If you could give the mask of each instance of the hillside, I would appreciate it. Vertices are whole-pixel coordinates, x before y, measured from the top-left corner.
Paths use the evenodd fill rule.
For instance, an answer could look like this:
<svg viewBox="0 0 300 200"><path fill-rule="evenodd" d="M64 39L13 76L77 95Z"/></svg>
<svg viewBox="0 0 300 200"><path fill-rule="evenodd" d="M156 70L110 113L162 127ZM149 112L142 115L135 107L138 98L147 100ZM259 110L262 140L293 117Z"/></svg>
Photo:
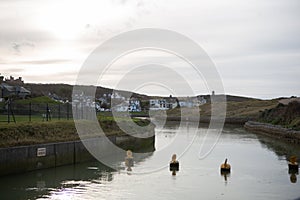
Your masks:
<svg viewBox="0 0 300 200"><path fill-rule="evenodd" d="M267 109L275 108L278 104L278 100L263 100L251 98L226 95L227 103L227 108L226 117L233 118L247 118L258 119L260 115L260 113ZM200 111L200 116L203 117L210 117L211 115L211 105L209 97L208 99L208 103L205 104L199 107ZM180 108L176 108L169 111L168 110L168 115L171 116L180 116ZM215 106L218 107L220 103L215 103ZM204 97L207 98L207 96Z"/></svg>
<svg viewBox="0 0 300 200"><path fill-rule="evenodd" d="M227 103L227 111L226 116L232 118L247 118L258 119L265 110L269 110L276 107L281 99L267 100L262 100L253 98L238 96L230 95L226 95ZM31 99L25 100L21 100L25 102L33 100L40 101L47 99L46 103L49 103L50 100L45 98L45 97L50 95L53 99L53 96L57 97L61 100L71 100L73 87L72 85L64 84L36 84L28 83L23 86L31 91ZM211 113L210 95L201 95L209 102L199 107L201 111L201 116L210 117ZM167 97L156 97L133 93L133 97L139 98L142 102L143 108L149 108L149 99L154 98L169 98ZM114 91L112 89L101 87L97 87L95 96L98 98L103 96L103 94L110 94ZM180 108L177 108L170 110L167 112L169 116L180 116ZM118 90L117 92L122 96L126 96L125 93L129 93L126 91L122 91ZM270 121L271 116L265 121Z"/></svg>
<svg viewBox="0 0 300 200"><path fill-rule="evenodd" d="M267 100L251 99L247 99L249 100L239 101L227 100L227 109L226 116L229 117L239 117L258 118L260 114L260 113L266 109L270 109L274 107L278 104L278 100ZM204 105L200 107L201 111L201 116L210 116L211 110L211 104L204 104Z"/></svg>
<svg viewBox="0 0 300 200"><path fill-rule="evenodd" d="M72 98L72 93L73 87L72 85L64 84L36 84L28 83L23 86L31 91L31 97L49 96L49 94L57 96L63 100L69 100L69 102ZM111 94L113 90L108 88L101 87L97 87L95 97L100 97L104 94ZM135 97L143 99L149 99L149 97L145 95L134 93L133 93L132 97ZM117 92L121 94L128 93L127 91L116 90Z"/></svg>
<svg viewBox="0 0 300 200"><path fill-rule="evenodd" d="M259 120L262 122L270 123L276 125L281 125L285 127L292 128L298 130L300 130L300 102L296 101L291 101L286 105L279 103L276 107L269 109L267 109L260 113Z"/></svg>

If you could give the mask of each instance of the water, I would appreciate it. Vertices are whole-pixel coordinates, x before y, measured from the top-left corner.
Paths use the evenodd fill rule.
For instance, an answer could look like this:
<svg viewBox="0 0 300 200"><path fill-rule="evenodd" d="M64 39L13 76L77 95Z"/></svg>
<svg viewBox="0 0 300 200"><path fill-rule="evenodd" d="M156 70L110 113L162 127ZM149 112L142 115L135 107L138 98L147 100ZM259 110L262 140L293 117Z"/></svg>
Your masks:
<svg viewBox="0 0 300 200"><path fill-rule="evenodd" d="M131 172L127 172L124 166L124 162L120 160L116 161L119 170L113 170L97 162L84 163L72 166L66 166L53 169L42 170L19 175L8 176L0 178L0 199L232 199L264 199L300 199L300 180L295 183L291 182L286 159L291 155L300 155L300 147L288 144L262 136L255 135L237 127L229 127L225 128L213 150L204 159L199 159L199 152L202 143L205 139L204 151L208 150L215 142L218 135L213 133L205 138L205 134L206 128L193 128L187 124L178 131L175 125L156 131L156 151L142 156L134 154L135 164ZM176 176L172 176L167 166L173 153L177 153L179 157L180 169ZM231 172L226 178L220 174L219 167L226 157L232 168ZM296 174L293 178L299 178Z"/></svg>

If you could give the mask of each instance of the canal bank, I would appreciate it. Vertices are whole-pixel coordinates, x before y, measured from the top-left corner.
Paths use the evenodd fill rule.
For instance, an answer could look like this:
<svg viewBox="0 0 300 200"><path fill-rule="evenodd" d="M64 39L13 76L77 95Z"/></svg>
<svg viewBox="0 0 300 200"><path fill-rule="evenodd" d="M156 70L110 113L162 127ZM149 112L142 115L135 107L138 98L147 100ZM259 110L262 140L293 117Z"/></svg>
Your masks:
<svg viewBox="0 0 300 200"><path fill-rule="evenodd" d="M200 117L200 119L199 121L199 117L191 117L193 116L186 117L174 116L168 116L167 118L167 122L179 122L184 121L188 122L189 121L203 123L210 123L211 119L211 117ZM227 124L239 125L243 125L252 118L240 117L226 117L224 123ZM156 117L158 119L162 119L164 118Z"/></svg>
<svg viewBox="0 0 300 200"><path fill-rule="evenodd" d="M30 171L74 164L95 160L95 159L84 146L82 141L76 141L53 143L33 145L4 148L0 148L0 176L4 175L27 172ZM127 135L123 135L121 136L111 136L85 139L83 143L87 143L91 146L95 146L103 157L112 155L114 153L109 150L109 145L113 144L125 150L130 149L136 152L154 151L155 146L155 135L148 138L138 138ZM100 142L102 146L98 146Z"/></svg>
<svg viewBox="0 0 300 200"><path fill-rule="evenodd" d="M291 143L300 144L300 131L298 131L282 127L278 125L274 125L266 123L257 122L253 121L249 121L245 123L244 127L245 129L258 134L261 134L269 136L275 138Z"/></svg>
<svg viewBox="0 0 300 200"><path fill-rule="evenodd" d="M112 145L117 146L125 151L129 149L135 152L145 152L154 151L154 142L155 144L154 129L156 127L147 120L137 119L132 119L137 125L141 126L150 125L145 128L143 133L134 130L134 125L128 125L129 135L122 131L113 119L104 117L98 120L105 135L94 133L89 130L93 128L85 121L81 122L85 124L85 131L90 134L84 136L80 139L75 126L74 121L60 121L33 123L1 124L0 131L0 175L12 174L66 165L95 160L94 158L85 147L86 145L94 147L97 151L101 152L101 156L108 156L113 153L109 147ZM137 137L139 134L143 134L143 138Z"/></svg>

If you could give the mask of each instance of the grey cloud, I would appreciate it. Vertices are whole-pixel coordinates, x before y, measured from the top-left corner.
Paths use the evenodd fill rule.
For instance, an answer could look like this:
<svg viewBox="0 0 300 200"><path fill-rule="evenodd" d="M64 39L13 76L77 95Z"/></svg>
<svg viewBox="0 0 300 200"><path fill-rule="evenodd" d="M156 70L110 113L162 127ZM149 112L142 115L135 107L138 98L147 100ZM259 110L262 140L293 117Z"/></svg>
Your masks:
<svg viewBox="0 0 300 200"><path fill-rule="evenodd" d="M12 45L11 45L15 52L16 51L17 53L21 53L21 52L24 46L25 47L29 47L34 48L35 46L35 44L31 42L25 41L23 42L13 42Z"/></svg>
<svg viewBox="0 0 300 200"><path fill-rule="evenodd" d="M24 71L24 69L23 68L19 68L9 67L11 68L2 69L1 72L2 73L9 75L16 73L18 73L19 75L19 73Z"/></svg>
<svg viewBox="0 0 300 200"><path fill-rule="evenodd" d="M36 65L51 64L55 64L64 63L71 62L71 60L65 59L48 59L44 60L39 60L23 61L17 61L12 63L17 64L29 64Z"/></svg>

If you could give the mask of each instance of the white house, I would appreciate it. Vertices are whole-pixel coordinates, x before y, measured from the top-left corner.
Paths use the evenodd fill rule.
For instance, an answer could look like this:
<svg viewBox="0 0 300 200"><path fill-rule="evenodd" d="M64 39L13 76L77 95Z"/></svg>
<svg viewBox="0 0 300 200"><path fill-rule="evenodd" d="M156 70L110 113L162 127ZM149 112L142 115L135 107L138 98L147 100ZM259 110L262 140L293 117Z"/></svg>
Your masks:
<svg viewBox="0 0 300 200"><path fill-rule="evenodd" d="M113 99L116 99L125 100L125 97L124 97L120 94L117 92L113 92L111 95L112 100Z"/></svg>
<svg viewBox="0 0 300 200"><path fill-rule="evenodd" d="M193 97L181 98L179 99L179 103L180 107L188 107L188 108L201 106L202 105L206 103L206 99L204 97L200 96L201 97Z"/></svg>
<svg viewBox="0 0 300 200"><path fill-rule="evenodd" d="M168 110L169 108L168 103L166 99L150 99L150 103L149 101L150 104L149 109L152 110Z"/></svg>
<svg viewBox="0 0 300 200"><path fill-rule="evenodd" d="M141 105L139 100L135 99L132 99L130 100L129 101L128 111L130 112L140 112L141 110Z"/></svg>
<svg viewBox="0 0 300 200"><path fill-rule="evenodd" d="M112 109L113 111L120 112L128 112L126 111L133 112L140 112L141 110L141 108L140 101L136 99L130 99L132 100L127 100L122 102L118 104L113 106Z"/></svg>

